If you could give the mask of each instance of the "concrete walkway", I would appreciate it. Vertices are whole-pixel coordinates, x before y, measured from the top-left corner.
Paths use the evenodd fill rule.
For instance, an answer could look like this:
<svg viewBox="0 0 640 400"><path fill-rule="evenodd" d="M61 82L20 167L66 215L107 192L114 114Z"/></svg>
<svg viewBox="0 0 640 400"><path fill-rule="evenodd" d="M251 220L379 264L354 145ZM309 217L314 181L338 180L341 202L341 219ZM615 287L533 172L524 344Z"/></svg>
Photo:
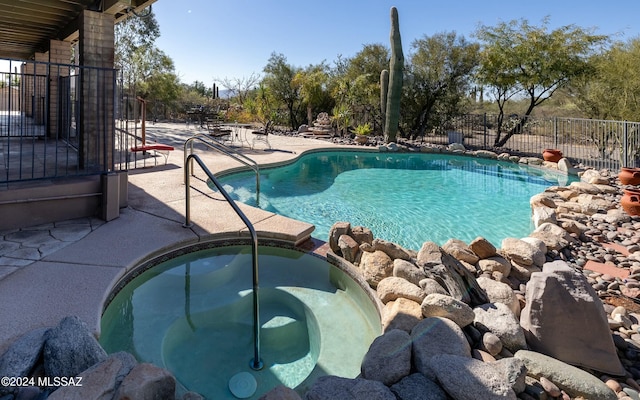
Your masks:
<svg viewBox="0 0 640 400"><path fill-rule="evenodd" d="M145 160L146 168L129 170L128 206L120 210L119 218L106 222L93 218L83 218L0 233L0 348L0 352L17 337L31 329L56 325L64 316L77 315L98 335L103 305L112 288L125 273L143 261L178 247L217 237L233 237L246 236L246 228L223 197L207 188L205 174L197 167L191 181L191 215L193 226L185 229L185 194L183 160L183 144L188 137L205 131L191 125L158 123L147 127L147 140L172 145L177 149L170 154L166 166L163 157ZM273 150L266 150L261 142L253 150L245 146L239 150L262 165L286 162L309 150L321 148L334 148L338 146L326 141L297 137L269 136ZM238 204L254 225L259 236L299 242L308 238L313 230L313 225L287 218L242 204ZM237 162L228 157L196 145L196 151L214 173L240 166ZM247 138L251 142L251 133L246 130Z"/></svg>

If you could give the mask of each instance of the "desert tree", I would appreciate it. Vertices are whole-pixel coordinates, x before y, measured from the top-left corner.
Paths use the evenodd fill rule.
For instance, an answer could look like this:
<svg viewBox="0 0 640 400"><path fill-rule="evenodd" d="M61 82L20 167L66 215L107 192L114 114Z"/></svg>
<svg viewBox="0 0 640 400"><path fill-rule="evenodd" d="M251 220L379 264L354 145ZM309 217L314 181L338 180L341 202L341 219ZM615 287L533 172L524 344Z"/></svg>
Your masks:
<svg viewBox="0 0 640 400"><path fill-rule="evenodd" d="M607 42L608 36L593 34L591 30L581 28L574 25L566 25L553 30L549 29L549 19L545 18L540 26L531 25L526 19L501 22L494 26L480 26L475 33L481 44L480 65L477 77L479 83L494 90L495 101L504 105L510 99L516 97L526 99L525 108L512 128L502 136L502 125L499 122L494 145L499 147L504 145L513 134L520 133L535 107L552 97L557 90L566 86L573 80L592 74L593 69L588 57L594 54L599 47ZM500 107L500 122L504 119L504 107Z"/></svg>
<svg viewBox="0 0 640 400"><path fill-rule="evenodd" d="M405 86L403 94L403 118L412 132L419 136L424 136L426 130L444 124L448 120L463 112L463 107L471 89L473 80L473 74L478 65L479 55L479 48L478 44L467 41L464 36L459 36L454 32L437 33L431 37L425 36L416 40L412 43L405 74Z"/></svg>

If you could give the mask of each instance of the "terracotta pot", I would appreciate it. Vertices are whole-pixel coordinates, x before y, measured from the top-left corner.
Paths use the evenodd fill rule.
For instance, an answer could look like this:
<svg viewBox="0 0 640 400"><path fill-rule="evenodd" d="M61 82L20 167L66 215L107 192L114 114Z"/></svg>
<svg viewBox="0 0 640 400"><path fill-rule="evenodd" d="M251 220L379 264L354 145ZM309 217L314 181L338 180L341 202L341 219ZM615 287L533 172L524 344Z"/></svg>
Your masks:
<svg viewBox="0 0 640 400"><path fill-rule="evenodd" d="M563 155L561 151L557 149L544 149L543 153L542 153L544 161L548 161L557 163L561 159Z"/></svg>
<svg viewBox="0 0 640 400"><path fill-rule="evenodd" d="M620 201L623 209L630 215L635 216L640 215L640 190L632 189L626 189Z"/></svg>
<svg viewBox="0 0 640 400"><path fill-rule="evenodd" d="M619 173L618 177L621 183L625 185L640 185L640 168L632 168L622 167Z"/></svg>

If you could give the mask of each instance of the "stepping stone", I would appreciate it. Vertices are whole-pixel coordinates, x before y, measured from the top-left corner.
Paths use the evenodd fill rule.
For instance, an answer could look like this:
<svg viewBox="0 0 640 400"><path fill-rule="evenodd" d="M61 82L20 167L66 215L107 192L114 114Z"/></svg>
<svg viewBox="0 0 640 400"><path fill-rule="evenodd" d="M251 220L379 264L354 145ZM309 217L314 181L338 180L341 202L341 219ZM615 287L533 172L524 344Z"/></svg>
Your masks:
<svg viewBox="0 0 640 400"><path fill-rule="evenodd" d="M619 244L613 243L602 243L603 248L612 249L624 256L628 256L631 254L625 246Z"/></svg>
<svg viewBox="0 0 640 400"><path fill-rule="evenodd" d="M588 260L582 269L584 269L603 274L606 274L624 279L630 275L629 270L622 268L617 267L611 264L602 263L596 262L592 260Z"/></svg>

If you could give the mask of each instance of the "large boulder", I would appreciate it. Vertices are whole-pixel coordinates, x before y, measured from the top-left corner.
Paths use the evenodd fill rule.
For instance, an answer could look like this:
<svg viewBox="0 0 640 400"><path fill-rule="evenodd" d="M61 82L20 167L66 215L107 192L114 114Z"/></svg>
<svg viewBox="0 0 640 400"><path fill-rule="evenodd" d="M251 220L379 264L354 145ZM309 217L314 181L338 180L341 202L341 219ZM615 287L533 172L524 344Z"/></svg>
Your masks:
<svg viewBox="0 0 640 400"><path fill-rule="evenodd" d="M413 342L412 349L413 361L415 370L423 374L432 380L436 377L435 372L430 361L432 357L441 354L451 354L471 358L471 348L462 329L455 323L447 318L437 317L431 317L423 320L414 327L411 332L411 337Z"/></svg>
<svg viewBox="0 0 640 400"><path fill-rule="evenodd" d="M340 254L340 248L338 243L340 236L349 234L351 230L351 226L349 222L336 222L331 226L329 233L329 244L332 251L337 254Z"/></svg>
<svg viewBox="0 0 640 400"><path fill-rule="evenodd" d="M105 360L84 371L78 376L82 378L79 386L64 386L58 389L47 398L50 400L77 400L100 399L112 399L124 379L137 364L137 362L131 354L124 352L120 352L111 355Z"/></svg>
<svg viewBox="0 0 640 400"><path fill-rule="evenodd" d="M341 235L338 239L338 246L343 257L343 258L349 262L354 263L357 259L358 252L360 251L359 244L351 236L344 234L346 235Z"/></svg>
<svg viewBox="0 0 640 400"><path fill-rule="evenodd" d="M43 357L45 374L50 377L69 377L78 376L81 372L98 363L106 359L107 355L95 338L88 329L85 323L75 316L71 316L63 318L58 326L47 331L45 335L45 342L43 348Z"/></svg>
<svg viewBox="0 0 640 400"><path fill-rule="evenodd" d="M378 283L377 290L377 294L383 304L401 298L406 298L418 302L422 302L426 295L420 287L402 278L392 276L383 279Z"/></svg>
<svg viewBox="0 0 640 400"><path fill-rule="evenodd" d="M508 258L521 265L527 266L534 265L537 257L539 257L537 249L530 244L522 240L514 238L505 238L502 242L501 252ZM544 254L542 254L542 262L544 262Z"/></svg>
<svg viewBox="0 0 640 400"><path fill-rule="evenodd" d="M351 379L332 376L322 376L317 379L305 395L306 400L333 400L337 399L346 400L397 400L395 396L387 386L380 382L361 378Z"/></svg>
<svg viewBox="0 0 640 400"><path fill-rule="evenodd" d="M361 367L361 378L379 381L388 386L395 384L403 378L409 375L411 371L411 340L410 336L406 331L396 329L388 331L373 341L363 360Z"/></svg>
<svg viewBox="0 0 640 400"><path fill-rule="evenodd" d="M481 271L495 272L496 271L501 273L504 277L508 277L511 273L512 265L510 261L501 256L496 255L481 260L478 262L478 266Z"/></svg>
<svg viewBox="0 0 640 400"><path fill-rule="evenodd" d="M411 260L411 252L395 243L380 239L374 239L372 243L374 249L379 250L384 252L392 259L396 259Z"/></svg>
<svg viewBox="0 0 640 400"><path fill-rule="evenodd" d="M377 250L373 252L363 252L360 262L360 267L363 272L363 275L366 281L374 288L376 288L379 282L383 279L392 275L393 271L393 260L384 252L380 250Z"/></svg>
<svg viewBox="0 0 640 400"><path fill-rule="evenodd" d="M419 373L414 373L404 378L399 382L391 386L391 390L396 396L398 400L411 400L415 399L428 400L447 400L447 395L439 385L425 376Z"/></svg>
<svg viewBox="0 0 640 400"><path fill-rule="evenodd" d="M450 239L442 246L443 250L450 254L458 260L467 262L470 264L474 264L478 262L479 258L464 241L457 239Z"/></svg>
<svg viewBox="0 0 640 400"><path fill-rule="evenodd" d="M394 262L393 272L393 276L402 278L416 285L419 285L420 281L426 278L426 275L423 270L419 268L414 264L412 262L400 259L395 259Z"/></svg>
<svg viewBox="0 0 640 400"><path fill-rule="evenodd" d="M551 223L543 223L534 230L529 236L542 240L546 246L548 250L561 250L576 240L570 236L570 234L561 227Z"/></svg>
<svg viewBox="0 0 640 400"><path fill-rule="evenodd" d="M617 355L602 302L595 291L583 275L575 271L563 261L555 261L544 265L542 272L533 273L526 287L526 305L521 313L520 323L524 331L530 349L550 356L567 363L615 375L624 375L624 370Z"/></svg>
<svg viewBox="0 0 640 400"><path fill-rule="evenodd" d="M449 395L456 400L503 400L507 399L516 400L516 395L505 373L505 369L497 366L493 363L484 362L471 358L448 354L435 355L431 360L432 368L435 372L438 381Z"/></svg>
<svg viewBox="0 0 640 400"><path fill-rule="evenodd" d="M383 309L382 320L383 331L386 332L393 329L400 329L409 333L418 322L423 319L420 303L404 298L398 298L400 299L386 303Z"/></svg>
<svg viewBox="0 0 640 400"><path fill-rule="evenodd" d="M486 239L482 237L478 237L469 244L469 248L480 258L478 259L483 259L491 257L496 255L496 249L494 245Z"/></svg>
<svg viewBox="0 0 640 400"><path fill-rule="evenodd" d="M491 303L501 303L507 305L517 318L519 318L521 312L519 300L518 299L510 286L504 283L496 281L492 279L483 277L478 277L477 281L480 286L486 293Z"/></svg>
<svg viewBox="0 0 640 400"><path fill-rule="evenodd" d="M421 305L422 313L424 317L442 317L450 319L462 328L472 323L474 320L475 315L473 309L467 304L450 296L436 293L432 293L425 297Z"/></svg>
<svg viewBox="0 0 640 400"><path fill-rule="evenodd" d="M432 242L425 242L421 248L417 255L417 265L423 269L428 277L434 279L443 286L452 297L468 304L482 304L487 302L486 295L478 285L473 274L462 265L461 262Z"/></svg>
<svg viewBox="0 0 640 400"><path fill-rule="evenodd" d="M120 399L173 399L175 396L176 380L170 372L166 370L149 363L143 363L135 366L123 380L116 393L115 398Z"/></svg>
<svg viewBox="0 0 640 400"><path fill-rule="evenodd" d="M48 330L47 328L40 328L28 332L16 340L5 352L0 358L0 376L5 377L25 377L32 371L36 363L41 356L43 347L45 340L45 335ZM0 395L3 391L4 387L0 387Z"/></svg>
<svg viewBox="0 0 640 400"><path fill-rule="evenodd" d="M528 375L536 378L545 377L551 381L573 398L581 398L597 400L615 400L618 398L615 392L599 379L585 371L567 364L554 358L536 352L524 350L520 350L513 355L524 362Z"/></svg>

